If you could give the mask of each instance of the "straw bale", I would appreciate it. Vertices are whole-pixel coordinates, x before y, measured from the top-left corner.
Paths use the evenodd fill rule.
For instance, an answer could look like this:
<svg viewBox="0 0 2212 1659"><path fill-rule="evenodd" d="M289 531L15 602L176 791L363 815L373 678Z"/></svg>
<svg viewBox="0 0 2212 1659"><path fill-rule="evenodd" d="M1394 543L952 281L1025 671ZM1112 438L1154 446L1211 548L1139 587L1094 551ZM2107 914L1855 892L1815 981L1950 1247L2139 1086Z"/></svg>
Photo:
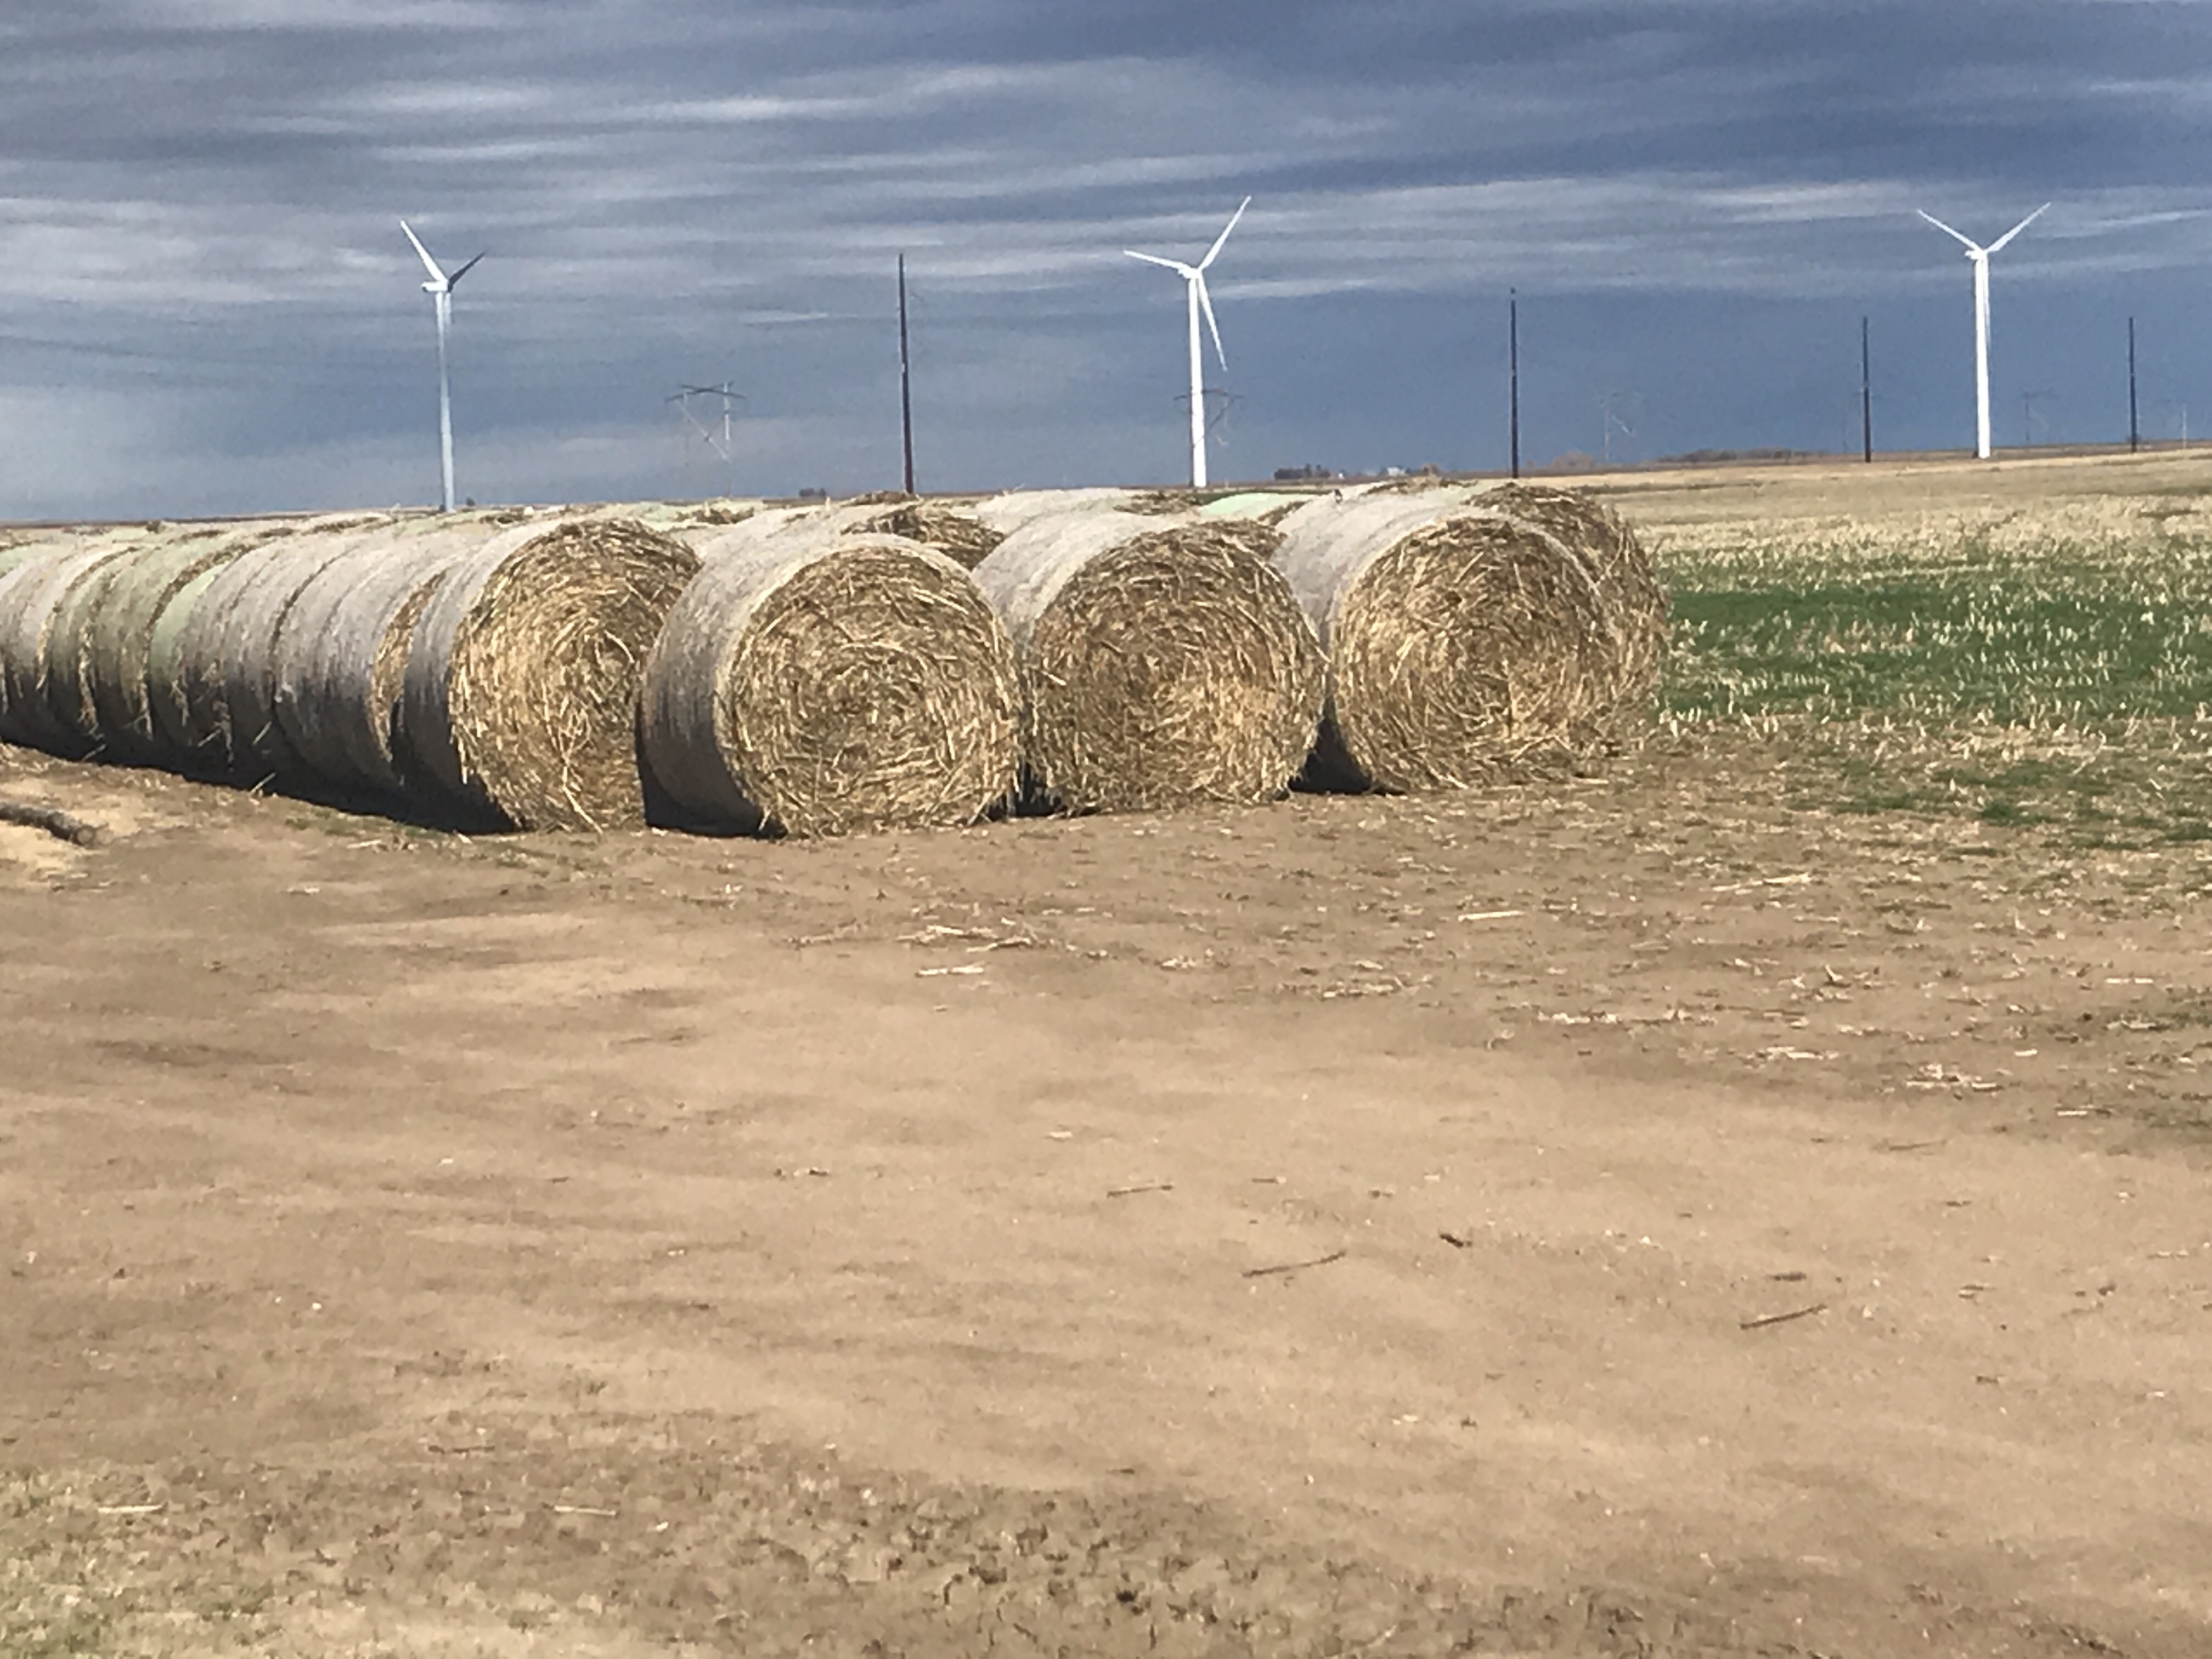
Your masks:
<svg viewBox="0 0 2212 1659"><path fill-rule="evenodd" d="M223 715L228 727L233 774L295 781L314 770L296 750L276 719L276 643L299 600L322 574L380 533L355 531L334 534L307 532L271 545L283 549L281 556L235 596L225 622L221 672Z"/></svg>
<svg viewBox="0 0 2212 1659"><path fill-rule="evenodd" d="M1122 509L1137 498L1137 492L1117 487L1088 487L1085 488L1005 492L980 501L971 508L979 521L1004 538L1035 520L1074 513Z"/></svg>
<svg viewBox="0 0 2212 1659"><path fill-rule="evenodd" d="M159 758L148 696L149 657L155 620L177 592L196 577L234 556L238 542L221 527L196 529L180 537L150 541L125 553L106 567L97 582L83 584L58 617L50 650L50 690L58 714L110 758L143 761Z"/></svg>
<svg viewBox="0 0 2212 1659"><path fill-rule="evenodd" d="M629 521L601 520L526 525L505 532L455 563L422 610L408 652L400 729L402 771L474 810L493 812L518 827L603 830L641 825L645 808L637 754L638 693L645 660L670 609L700 565L684 544Z"/></svg>
<svg viewBox="0 0 2212 1659"><path fill-rule="evenodd" d="M1029 519L978 566L975 574L1010 629L1023 670L1025 769L1030 793L1037 803L1071 811L1152 809L1194 800L1258 801L1279 796L1308 755L1322 706L1325 675L1319 643L1288 586L1267 562L1278 532L1257 522L1170 518L1092 508Z"/></svg>
<svg viewBox="0 0 2212 1659"><path fill-rule="evenodd" d="M418 619L443 576L460 558L484 544L481 533L465 531L410 538L403 532L376 535L341 552L307 581L279 628L272 646L273 706L277 724L301 761L324 781L343 790L398 794L404 786L394 756L394 723L404 686L409 647Z"/></svg>
<svg viewBox="0 0 2212 1659"><path fill-rule="evenodd" d="M156 648L149 650L149 697L169 759L180 769L236 781L260 781L291 767L293 757L268 715L268 648L276 628L315 566L302 547L303 539L325 556L333 550L307 532L294 531L246 547L217 568L204 588L181 590L165 611L174 611L192 593L172 659Z"/></svg>
<svg viewBox="0 0 2212 1659"><path fill-rule="evenodd" d="M1658 684L1667 638L1668 603L1652 561L1632 527L1602 501L1589 493L1516 481L1485 490L1473 497L1474 505L1542 527L1583 556L1595 578L1613 644L1612 702L1604 723L1616 733L1645 716Z"/></svg>
<svg viewBox="0 0 2212 1659"><path fill-rule="evenodd" d="M922 500L908 500L871 514L857 527L920 543L948 557L963 568L971 570L1002 541L1005 534L985 523L970 507Z"/></svg>
<svg viewBox="0 0 2212 1659"><path fill-rule="evenodd" d="M744 526L702 550L702 572L673 611L647 666L642 729L644 760L655 783L699 827L808 836L972 823L1010 799L1018 781L1020 691L1012 642L972 577L950 558L913 540L844 526L835 514L763 533Z"/></svg>
<svg viewBox="0 0 2212 1659"><path fill-rule="evenodd" d="M64 755L82 757L93 746L75 725L58 718L48 660L56 622L69 601L88 584L98 585L104 569L127 552L129 544L106 538L73 545L65 554L28 560L0 579L0 738Z"/></svg>
<svg viewBox="0 0 2212 1659"><path fill-rule="evenodd" d="M1614 684L1612 641L1603 601L1589 565L1576 550L1539 526L1469 504L1458 491L1389 491L1318 499L1285 519L1276 559L1329 651L1329 705L1308 781L1332 787L1405 791L1468 787L1516 763L1577 761L1595 745Z"/></svg>
<svg viewBox="0 0 2212 1659"><path fill-rule="evenodd" d="M200 572L182 585L157 613L149 641L146 696L151 726L149 746L163 764L187 773L204 769L212 754L212 738L193 714L191 696L199 639L222 597L212 592L220 584L227 592L231 565L252 556L258 543L234 549L230 559Z"/></svg>

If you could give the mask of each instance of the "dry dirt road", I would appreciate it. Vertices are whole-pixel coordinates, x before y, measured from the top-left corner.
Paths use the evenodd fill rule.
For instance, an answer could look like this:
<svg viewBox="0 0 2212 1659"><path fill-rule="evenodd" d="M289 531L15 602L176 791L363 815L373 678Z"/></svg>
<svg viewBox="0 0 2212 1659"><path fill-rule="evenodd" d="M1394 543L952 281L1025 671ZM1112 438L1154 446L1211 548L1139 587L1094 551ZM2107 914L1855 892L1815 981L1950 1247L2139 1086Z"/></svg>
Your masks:
<svg viewBox="0 0 2212 1659"><path fill-rule="evenodd" d="M63 805L116 832L91 851L0 828L0 1652L401 1656L708 1652L2196 1656L2212 1650L2212 1233L2206 850L2080 854L2017 830L1793 811L1759 754L1650 750L1604 779L1449 801L1297 798L1271 809L778 846L659 836L460 841L307 805L0 750L0 795Z"/></svg>

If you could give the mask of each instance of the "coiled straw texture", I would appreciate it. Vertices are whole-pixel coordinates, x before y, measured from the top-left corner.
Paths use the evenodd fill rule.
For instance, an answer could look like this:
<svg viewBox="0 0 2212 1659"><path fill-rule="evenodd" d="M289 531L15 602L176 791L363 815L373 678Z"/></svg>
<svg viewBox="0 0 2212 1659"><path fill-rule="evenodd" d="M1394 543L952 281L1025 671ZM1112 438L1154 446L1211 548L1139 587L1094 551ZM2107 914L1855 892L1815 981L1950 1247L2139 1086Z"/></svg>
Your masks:
<svg viewBox="0 0 2212 1659"><path fill-rule="evenodd" d="M1325 684L1319 642L1286 582L1268 562L1277 533L1264 525L1124 513L1108 506L1028 517L976 568L976 577L1006 623L1021 661L1024 696L1024 754L1030 792L1037 804L1071 812L1152 809L1197 801L1252 802L1276 798L1297 772L1312 744Z"/></svg>
<svg viewBox="0 0 2212 1659"><path fill-rule="evenodd" d="M740 527L702 549L703 571L673 611L647 668L643 734L647 771L688 820L699 827L808 836L972 823L1010 799L1018 780L1019 686L1011 641L972 578L946 556L899 537L846 528L830 517L764 528Z"/></svg>

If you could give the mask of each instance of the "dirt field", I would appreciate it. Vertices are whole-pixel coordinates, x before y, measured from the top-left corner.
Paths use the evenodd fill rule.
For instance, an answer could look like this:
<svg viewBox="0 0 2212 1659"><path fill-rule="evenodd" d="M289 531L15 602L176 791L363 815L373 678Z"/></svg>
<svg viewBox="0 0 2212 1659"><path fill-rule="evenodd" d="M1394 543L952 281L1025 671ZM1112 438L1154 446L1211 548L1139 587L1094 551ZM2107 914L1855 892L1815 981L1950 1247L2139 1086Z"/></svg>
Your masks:
<svg viewBox="0 0 2212 1659"><path fill-rule="evenodd" d="M0 829L0 1654L40 1655L1342 1654L2199 1656L2212 1649L2212 1212L2210 844L2086 850L2045 826L1808 808L1755 733L1656 740L1602 777L1449 799L1303 798L1249 812L1005 823L956 834L777 845L656 835L466 841L308 805L0 750L0 795L60 805L115 832L94 850Z"/></svg>

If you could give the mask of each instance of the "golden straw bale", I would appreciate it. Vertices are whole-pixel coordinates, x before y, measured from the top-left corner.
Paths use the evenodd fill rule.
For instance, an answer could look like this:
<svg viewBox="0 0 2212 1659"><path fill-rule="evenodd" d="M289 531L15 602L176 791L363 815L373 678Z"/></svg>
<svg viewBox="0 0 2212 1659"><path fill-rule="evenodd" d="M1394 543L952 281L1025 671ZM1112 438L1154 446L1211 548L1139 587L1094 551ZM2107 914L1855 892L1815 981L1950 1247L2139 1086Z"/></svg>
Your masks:
<svg viewBox="0 0 2212 1659"><path fill-rule="evenodd" d="M1041 803L1067 811L1141 810L1201 800L1252 802L1279 796L1298 769L1313 742L1325 681L1319 643L1285 581L1267 562L1278 533L1260 523L1126 513L1107 505L1025 518L977 568L975 574L1007 624L1023 667L1025 766L1030 790Z"/></svg>
<svg viewBox="0 0 2212 1659"><path fill-rule="evenodd" d="M1598 743L1614 688L1613 645L1603 599L1587 561L1540 526L1468 504L1460 491L1389 491L1319 498L1283 519L1277 560L1329 651L1329 705L1309 780L1331 787L1407 791L1468 787L1517 763L1575 763Z"/></svg>
<svg viewBox="0 0 2212 1659"><path fill-rule="evenodd" d="M845 527L840 513L740 526L702 548L703 571L672 611L646 669L642 732L647 772L685 819L699 827L808 835L972 823L1010 798L1018 779L1019 688L1011 641L972 578L945 556L902 538Z"/></svg>
<svg viewBox="0 0 2212 1659"><path fill-rule="evenodd" d="M645 660L672 606L698 569L697 556L678 542L624 520L592 520L515 526L453 565L423 608L409 649L400 723L402 771L476 811L493 813L516 827L603 830L643 824L644 800L637 755L638 696Z"/></svg>

